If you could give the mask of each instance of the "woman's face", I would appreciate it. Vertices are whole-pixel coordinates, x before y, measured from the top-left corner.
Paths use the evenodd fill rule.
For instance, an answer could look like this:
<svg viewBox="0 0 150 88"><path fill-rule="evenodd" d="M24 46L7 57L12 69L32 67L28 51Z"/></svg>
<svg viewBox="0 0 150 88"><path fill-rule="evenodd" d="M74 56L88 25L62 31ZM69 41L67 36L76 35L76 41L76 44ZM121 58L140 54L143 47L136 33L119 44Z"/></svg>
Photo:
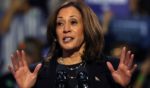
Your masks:
<svg viewBox="0 0 150 88"><path fill-rule="evenodd" d="M57 16L57 18L56 23L57 21L56 27L56 31L57 39L62 49L66 51L67 50L72 50L80 48L81 44L83 44L84 39L84 35L83 30L84 30L83 25L82 17L80 12L74 7L73 6L69 6L69 7L62 8L59 12Z"/></svg>

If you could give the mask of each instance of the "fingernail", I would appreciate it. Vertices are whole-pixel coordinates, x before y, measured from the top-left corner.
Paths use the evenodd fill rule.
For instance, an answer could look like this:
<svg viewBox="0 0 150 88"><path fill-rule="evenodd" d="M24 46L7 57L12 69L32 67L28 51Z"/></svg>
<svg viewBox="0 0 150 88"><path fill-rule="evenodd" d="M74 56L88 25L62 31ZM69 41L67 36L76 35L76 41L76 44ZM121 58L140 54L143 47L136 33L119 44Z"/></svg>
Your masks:
<svg viewBox="0 0 150 88"><path fill-rule="evenodd" d="M123 49L125 50L126 48L124 45Z"/></svg>
<svg viewBox="0 0 150 88"><path fill-rule="evenodd" d="M23 50L20 51L23 52Z"/></svg>
<svg viewBox="0 0 150 88"><path fill-rule="evenodd" d="M42 65L42 63L39 63L39 65Z"/></svg>
<svg viewBox="0 0 150 88"><path fill-rule="evenodd" d="M132 54L132 57L134 57L134 54Z"/></svg>

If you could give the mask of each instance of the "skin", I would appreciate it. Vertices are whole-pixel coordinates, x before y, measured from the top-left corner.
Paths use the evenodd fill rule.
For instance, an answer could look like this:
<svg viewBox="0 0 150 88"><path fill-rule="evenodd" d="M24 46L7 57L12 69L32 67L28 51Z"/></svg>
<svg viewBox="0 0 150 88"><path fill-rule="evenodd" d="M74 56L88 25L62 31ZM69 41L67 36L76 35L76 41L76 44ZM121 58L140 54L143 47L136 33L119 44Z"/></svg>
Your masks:
<svg viewBox="0 0 150 88"><path fill-rule="evenodd" d="M63 51L63 54L62 59L58 58L58 62L61 64L70 65L74 64L79 63L82 61L81 56L84 49L84 37L83 32L84 30L82 18L80 12L75 8L71 6L70 7L62 8L59 12L57 18L57 25L56 29L57 39ZM12 58L12 66L9 66L9 70L11 71L17 82L20 88L28 88L32 87L35 83L36 82L37 74L40 68L41 68L41 64L38 64L35 69L33 73L31 72L30 71L27 64L25 52L23 51L16 51L16 55L12 55L11 60ZM118 67L116 71L110 62L107 62L108 69L109 69L115 82L119 84L124 87L126 87L129 83L133 72L137 66L138 65L133 65L133 60L134 56L135 55L131 54L131 51L127 51L125 47L122 50L120 58L120 62ZM64 37L68 36L66 37L70 36L72 39L73 40L67 39L64 41ZM75 19L77 20L77 24L71 21ZM59 21L63 22L63 24L59 23Z"/></svg>
<svg viewBox="0 0 150 88"><path fill-rule="evenodd" d="M57 19L57 24L56 29L57 39L60 45L63 50L63 63L68 65L71 64L75 64L81 62L81 58L79 53L82 53L84 46L83 48L84 36L83 30L84 32L82 17L79 11L75 8L71 6L72 7L62 8L58 14ZM66 41L67 40L69 41ZM59 63L59 60L58 61Z"/></svg>
<svg viewBox="0 0 150 88"><path fill-rule="evenodd" d="M131 79L132 74L136 68L137 66L135 63L133 66L133 62L134 54L131 53L131 51L127 51L126 48L127 47L123 47L120 57L120 60L119 65L116 71L110 62L107 62L107 65L110 71L115 82L123 86L124 87L126 87L129 83Z"/></svg>

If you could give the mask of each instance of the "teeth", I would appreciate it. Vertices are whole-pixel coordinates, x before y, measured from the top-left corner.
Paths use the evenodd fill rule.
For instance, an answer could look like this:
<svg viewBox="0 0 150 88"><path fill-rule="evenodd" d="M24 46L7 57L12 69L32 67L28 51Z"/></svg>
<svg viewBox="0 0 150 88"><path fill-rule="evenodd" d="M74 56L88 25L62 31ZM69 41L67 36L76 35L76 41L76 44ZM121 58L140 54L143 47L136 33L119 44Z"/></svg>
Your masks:
<svg viewBox="0 0 150 88"><path fill-rule="evenodd" d="M64 38L64 41L67 42L71 41L73 39L69 37L68 38Z"/></svg>

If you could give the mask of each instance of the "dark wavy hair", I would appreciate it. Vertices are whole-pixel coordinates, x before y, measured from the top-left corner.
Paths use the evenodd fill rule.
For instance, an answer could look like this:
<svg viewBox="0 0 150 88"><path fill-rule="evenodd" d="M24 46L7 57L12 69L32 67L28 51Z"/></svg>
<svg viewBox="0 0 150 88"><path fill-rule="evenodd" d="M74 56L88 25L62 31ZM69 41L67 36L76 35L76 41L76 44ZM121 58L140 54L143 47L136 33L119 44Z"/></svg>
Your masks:
<svg viewBox="0 0 150 88"><path fill-rule="evenodd" d="M78 9L81 14L83 21L84 35L85 47L84 52L82 56L82 59L87 61L91 60L89 61L96 59L100 54L102 50L103 46L104 39L101 24L100 26L99 20L93 11L81 0L68 0L58 7L56 11L50 18L48 25L47 33L48 43L50 47L49 53L48 55L48 59L47 59L48 61L53 58L56 58L61 57L62 53L62 50L60 46L57 41L56 36L56 22L57 16L59 12L62 8L64 8L72 6Z"/></svg>

